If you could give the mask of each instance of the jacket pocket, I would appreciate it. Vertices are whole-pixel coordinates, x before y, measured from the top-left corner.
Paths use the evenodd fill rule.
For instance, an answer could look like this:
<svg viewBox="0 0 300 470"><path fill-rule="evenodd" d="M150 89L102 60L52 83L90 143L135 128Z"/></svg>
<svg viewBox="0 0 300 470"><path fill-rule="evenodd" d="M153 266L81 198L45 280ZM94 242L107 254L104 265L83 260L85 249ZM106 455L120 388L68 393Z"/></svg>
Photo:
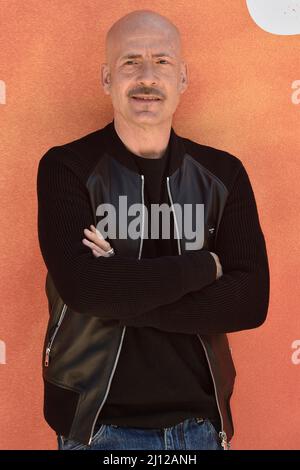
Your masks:
<svg viewBox="0 0 300 470"><path fill-rule="evenodd" d="M44 357L44 366L47 367L49 366L51 350L56 336L59 330L65 315L66 314L67 306L66 304L63 304L61 311L56 324L55 323L54 330L49 335L49 339L47 344L46 345Z"/></svg>

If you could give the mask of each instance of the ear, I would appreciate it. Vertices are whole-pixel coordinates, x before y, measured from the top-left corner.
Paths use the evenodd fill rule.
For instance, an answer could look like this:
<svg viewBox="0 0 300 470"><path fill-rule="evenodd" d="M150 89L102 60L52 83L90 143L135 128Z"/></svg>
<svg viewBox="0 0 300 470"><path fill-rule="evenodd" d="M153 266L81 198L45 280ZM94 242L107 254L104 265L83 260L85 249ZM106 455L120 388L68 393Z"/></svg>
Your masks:
<svg viewBox="0 0 300 470"><path fill-rule="evenodd" d="M103 88L105 94L110 95L111 77L109 66L107 63L102 63L101 66L101 81Z"/></svg>
<svg viewBox="0 0 300 470"><path fill-rule="evenodd" d="M189 76L188 67L186 63L184 62L181 63L180 80L180 93L184 93L188 86L189 82Z"/></svg>

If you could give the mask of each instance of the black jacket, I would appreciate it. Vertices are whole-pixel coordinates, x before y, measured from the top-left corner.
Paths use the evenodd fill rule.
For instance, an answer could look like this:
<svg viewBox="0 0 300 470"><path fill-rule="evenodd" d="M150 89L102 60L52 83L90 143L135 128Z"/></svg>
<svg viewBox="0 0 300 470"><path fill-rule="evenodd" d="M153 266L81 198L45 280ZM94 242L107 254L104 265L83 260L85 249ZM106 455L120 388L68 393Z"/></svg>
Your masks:
<svg viewBox="0 0 300 470"><path fill-rule="evenodd" d="M43 183L48 166L59 159L60 164L68 166L71 161L78 170L86 155L93 155L93 164L85 179L85 189L91 209L91 223L97 226L96 208L103 202L110 202L117 208L116 198L120 194L128 195L128 204L143 202L143 179L133 162L122 155L111 155L105 141L106 127L67 144L51 148L41 159L38 171L39 231L40 246L47 267L46 288L50 316L43 349L44 415L48 423L57 433L86 444L91 442L96 422L107 397L122 347L126 326L114 311L113 303L83 304L82 297L75 281L72 291L68 290L59 275L51 276L52 262L46 255L48 238L56 238L52 233L45 234L43 225L48 206ZM243 165L239 159L225 152L201 145L178 136L171 128L171 151L170 170L166 182L171 204L205 203L205 232L203 245L198 249L217 252L218 232L231 191ZM234 432L230 406L236 373L226 333L226 329L212 333L198 332L196 327L195 332L204 349L213 381L221 423L220 437L226 449ZM232 271L241 271L241 281L235 279L234 296L238 297L237 289L241 289L241 295L249 289L249 295L254 296L258 293L263 280L264 292L257 296L255 307L256 312L251 319L247 312L238 329L257 327L265 321L269 297L269 270L263 234L255 216L260 238L260 251L253 251L252 268L243 273L242 263L239 267L231 266ZM110 243L120 255L130 258L140 258L143 240L139 239L114 239ZM184 237L178 241L178 255L186 254L186 241ZM86 265L82 265L77 279L83 281L82 273ZM123 308L129 319L130 304ZM70 280L76 275L70 271ZM218 170L212 172L214 164ZM73 199L67 193L66 198Z"/></svg>

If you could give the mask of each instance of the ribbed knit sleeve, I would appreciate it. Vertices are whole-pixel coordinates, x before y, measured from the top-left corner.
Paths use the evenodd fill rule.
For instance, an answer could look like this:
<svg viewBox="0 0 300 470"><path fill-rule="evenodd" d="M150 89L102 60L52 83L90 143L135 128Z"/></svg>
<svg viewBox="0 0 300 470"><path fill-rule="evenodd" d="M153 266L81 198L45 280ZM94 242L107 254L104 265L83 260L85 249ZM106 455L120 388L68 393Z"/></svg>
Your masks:
<svg viewBox="0 0 300 470"><path fill-rule="evenodd" d="M38 219L38 235L41 252L46 266L63 301L71 308L80 313L98 316L104 319L125 319L137 314L141 314L156 307L176 301L188 292L195 291L213 282L216 276L216 264L211 254L207 251L201 250L181 256L168 256L151 259L137 259L115 255L109 258L103 257L95 258L90 249L83 244L82 240L85 236L83 230L94 223L88 192L79 172L66 163L63 157L65 150L61 147L52 147L42 158L39 163L37 175Z"/></svg>
<svg viewBox="0 0 300 470"><path fill-rule="evenodd" d="M231 332L258 327L265 321L269 302L269 268L265 240L260 224L255 198L247 172L242 164L229 195L220 224L216 241L215 252L219 257L223 270L223 275L213 283L199 291L186 294L179 300L155 309L151 309L145 314L137 316L122 324L139 327L146 326L154 327L165 331L192 334L214 334Z"/></svg>

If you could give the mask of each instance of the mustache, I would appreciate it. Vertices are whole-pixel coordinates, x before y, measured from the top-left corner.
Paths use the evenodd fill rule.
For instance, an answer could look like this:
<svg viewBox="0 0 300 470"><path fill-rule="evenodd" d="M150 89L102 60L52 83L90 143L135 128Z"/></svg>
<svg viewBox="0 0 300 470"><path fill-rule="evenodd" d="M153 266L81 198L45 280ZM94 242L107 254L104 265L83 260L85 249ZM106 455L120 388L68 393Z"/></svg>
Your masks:
<svg viewBox="0 0 300 470"><path fill-rule="evenodd" d="M140 87L133 90L129 93L129 97L130 97L141 94L144 95L153 95L158 97L159 98L164 99L164 95L158 90L153 88Z"/></svg>

